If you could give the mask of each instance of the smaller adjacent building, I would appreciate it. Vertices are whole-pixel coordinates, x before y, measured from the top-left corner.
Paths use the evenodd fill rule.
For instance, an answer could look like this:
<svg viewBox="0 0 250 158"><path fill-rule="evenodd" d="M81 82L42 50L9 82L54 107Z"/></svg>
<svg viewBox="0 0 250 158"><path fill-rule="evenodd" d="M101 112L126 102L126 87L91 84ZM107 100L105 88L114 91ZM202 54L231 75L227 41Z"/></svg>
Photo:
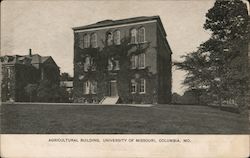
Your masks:
<svg viewBox="0 0 250 158"><path fill-rule="evenodd" d="M8 101L14 101L18 102L29 101L29 97L25 91L25 87L29 84L35 84L42 80L48 80L55 83L59 84L60 72L59 68L51 56L41 56L38 54L32 54L31 48L28 55L10 55L0 56L0 61L2 66L2 70L1 99L3 102Z"/></svg>
<svg viewBox="0 0 250 158"><path fill-rule="evenodd" d="M73 81L60 81L60 86L65 88L67 92L69 97L68 100L71 102L73 102Z"/></svg>

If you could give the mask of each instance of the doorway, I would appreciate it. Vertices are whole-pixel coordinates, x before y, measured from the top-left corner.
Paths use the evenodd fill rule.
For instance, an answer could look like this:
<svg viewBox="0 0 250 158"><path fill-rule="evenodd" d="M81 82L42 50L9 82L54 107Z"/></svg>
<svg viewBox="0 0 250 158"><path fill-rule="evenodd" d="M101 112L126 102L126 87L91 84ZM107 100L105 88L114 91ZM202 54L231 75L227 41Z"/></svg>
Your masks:
<svg viewBox="0 0 250 158"><path fill-rule="evenodd" d="M117 81L115 80L111 80L110 83L110 96L115 97L113 96L118 96L117 85Z"/></svg>

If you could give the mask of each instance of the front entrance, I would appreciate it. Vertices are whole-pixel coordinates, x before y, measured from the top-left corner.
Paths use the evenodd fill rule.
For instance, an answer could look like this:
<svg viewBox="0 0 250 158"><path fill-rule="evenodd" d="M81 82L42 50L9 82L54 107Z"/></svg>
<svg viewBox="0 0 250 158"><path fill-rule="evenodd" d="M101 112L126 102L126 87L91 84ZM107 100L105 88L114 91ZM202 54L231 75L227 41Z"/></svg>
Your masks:
<svg viewBox="0 0 250 158"><path fill-rule="evenodd" d="M116 80L111 80L110 83L110 96L118 96L117 85L117 84Z"/></svg>

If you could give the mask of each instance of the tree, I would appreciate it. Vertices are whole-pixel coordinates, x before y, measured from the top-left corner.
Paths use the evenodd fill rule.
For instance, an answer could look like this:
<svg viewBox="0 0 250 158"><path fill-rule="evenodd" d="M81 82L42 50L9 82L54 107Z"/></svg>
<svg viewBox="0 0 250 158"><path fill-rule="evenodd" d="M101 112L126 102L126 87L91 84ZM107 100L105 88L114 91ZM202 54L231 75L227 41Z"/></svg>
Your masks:
<svg viewBox="0 0 250 158"><path fill-rule="evenodd" d="M225 41L230 41L234 40L234 41L246 39L246 35L247 35L249 31L248 28L248 21L249 17L246 4L245 4L240 0L216 0L214 6L210 9L206 15L206 21L204 25L204 29L212 31L212 36L218 39Z"/></svg>
<svg viewBox="0 0 250 158"><path fill-rule="evenodd" d="M29 84L24 88L25 90L25 91L29 96L29 100L30 102L34 101L34 99L36 96L38 85L36 84Z"/></svg>
<svg viewBox="0 0 250 158"><path fill-rule="evenodd" d="M60 81L71 81L74 79L68 74L70 73L63 72L65 73L61 73L60 77Z"/></svg>
<svg viewBox="0 0 250 158"><path fill-rule="evenodd" d="M37 89L37 97L40 102L68 102L69 100L68 101L69 96L68 92L67 92L65 87L61 87L57 84L53 83L52 81L46 80L41 80Z"/></svg>
<svg viewBox="0 0 250 158"><path fill-rule="evenodd" d="M53 97L53 94L51 90L52 85L50 81L49 83L49 80L41 80L39 83L37 95L39 101L42 102L50 102L52 97Z"/></svg>
<svg viewBox="0 0 250 158"><path fill-rule="evenodd" d="M184 81L184 84L188 85L189 89L202 89L213 101L215 97L221 106L223 100L232 99L232 98L236 100L240 108L246 105L244 102L248 88L247 85L248 78L247 73L247 60L243 50L241 51L244 46L246 46L249 35L249 27L248 23L249 18L246 6L241 0L231 0L227 1L221 0L217 0L212 8L208 12L206 15L206 23L204 24L204 28L211 31L211 35L210 39L199 46L197 51L191 53L184 56L183 55L184 61L175 63L178 69L187 71L187 75Z"/></svg>

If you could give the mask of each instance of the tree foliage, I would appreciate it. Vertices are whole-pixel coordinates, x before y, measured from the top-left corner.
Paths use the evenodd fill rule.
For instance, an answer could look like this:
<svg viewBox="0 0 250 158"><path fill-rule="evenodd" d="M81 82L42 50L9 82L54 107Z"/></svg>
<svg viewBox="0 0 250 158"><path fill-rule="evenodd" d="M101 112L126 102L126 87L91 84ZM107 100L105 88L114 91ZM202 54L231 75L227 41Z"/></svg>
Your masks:
<svg viewBox="0 0 250 158"><path fill-rule="evenodd" d="M27 95L28 93L29 99L30 103L31 102L36 100L36 97L38 85L36 84L29 84L25 87L24 88Z"/></svg>
<svg viewBox="0 0 250 158"><path fill-rule="evenodd" d="M206 15L206 22L204 25L204 29L212 31L212 36L214 36L218 39L225 40L236 40L245 39L245 35L247 34L249 30L247 29L248 25L248 19L249 19L247 10L247 6L240 0L216 0L214 6L210 9Z"/></svg>
<svg viewBox="0 0 250 158"><path fill-rule="evenodd" d="M60 77L60 81L72 81L73 79L74 78L70 76L69 73L63 72L65 73L61 73Z"/></svg>
<svg viewBox="0 0 250 158"><path fill-rule="evenodd" d="M196 51L183 56L184 60L183 62L174 62L178 69L187 71L187 74L183 84L188 85L189 89L198 89L205 90L203 94L205 94L214 100L215 98L221 104L222 100L233 99L238 100L238 105L241 105L247 92L248 88L247 84L248 78L247 74L248 62L246 57L247 53L244 49L246 47L249 36L249 18L246 6L241 0L230 0L226 1L222 0L216 0L214 6L210 9L206 15L206 22L204 25L204 29L212 31L210 39L200 45Z"/></svg>

